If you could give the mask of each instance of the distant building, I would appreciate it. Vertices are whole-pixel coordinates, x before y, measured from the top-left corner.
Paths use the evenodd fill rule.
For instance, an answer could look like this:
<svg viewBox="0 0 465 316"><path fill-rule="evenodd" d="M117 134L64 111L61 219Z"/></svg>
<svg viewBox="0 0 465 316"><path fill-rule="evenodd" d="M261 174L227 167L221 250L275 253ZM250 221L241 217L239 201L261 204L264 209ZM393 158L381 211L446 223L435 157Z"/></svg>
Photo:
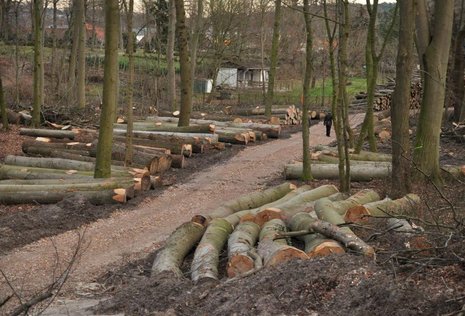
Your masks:
<svg viewBox="0 0 465 316"><path fill-rule="evenodd" d="M243 88L260 87L263 83L268 84L269 72L269 67L262 67L257 63L250 62L248 63L243 63L227 62L222 64L218 71L217 80L216 86L232 88Z"/></svg>

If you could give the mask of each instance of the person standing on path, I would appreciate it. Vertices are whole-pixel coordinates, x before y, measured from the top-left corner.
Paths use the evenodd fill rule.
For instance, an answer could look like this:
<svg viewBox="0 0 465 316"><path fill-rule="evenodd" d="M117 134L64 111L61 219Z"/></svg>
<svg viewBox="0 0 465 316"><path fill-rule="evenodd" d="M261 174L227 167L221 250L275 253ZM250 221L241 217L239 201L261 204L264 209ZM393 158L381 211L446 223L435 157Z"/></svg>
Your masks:
<svg viewBox="0 0 465 316"><path fill-rule="evenodd" d="M329 112L325 115L324 120L324 122L323 122L326 127L326 136L329 137L330 137L330 135L332 124L332 117L333 119L331 112Z"/></svg>

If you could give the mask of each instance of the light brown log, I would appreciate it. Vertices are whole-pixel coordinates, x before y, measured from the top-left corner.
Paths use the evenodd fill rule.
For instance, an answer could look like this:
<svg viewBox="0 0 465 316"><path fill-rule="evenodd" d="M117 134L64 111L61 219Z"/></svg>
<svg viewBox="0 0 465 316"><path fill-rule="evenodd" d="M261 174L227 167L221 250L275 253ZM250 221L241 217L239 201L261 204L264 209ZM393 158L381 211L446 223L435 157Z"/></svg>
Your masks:
<svg viewBox="0 0 465 316"><path fill-rule="evenodd" d="M87 151L91 150L92 146L93 146L92 143L83 143L70 141L65 143L61 142L46 142L35 140L25 140L22 144L22 148L24 152L27 152L28 147L36 147L49 148L50 150L55 149L77 150L82 151Z"/></svg>
<svg viewBox="0 0 465 316"><path fill-rule="evenodd" d="M390 178L392 167L389 165L381 163L378 165L363 165L365 164L351 166L350 171L351 181L370 181L374 179ZM312 164L312 175L314 179L339 179L339 174L338 165L334 164ZM285 175L286 179L300 179L302 176L302 163L296 163L294 164L289 164L285 166Z"/></svg>
<svg viewBox="0 0 465 316"><path fill-rule="evenodd" d="M281 219L274 219L264 224L259 236L259 243L257 249L258 254L263 260L264 266L273 266L290 260L301 259L309 259L306 253L294 247L288 245L286 239L275 239L277 234L286 230L286 225Z"/></svg>
<svg viewBox="0 0 465 316"><path fill-rule="evenodd" d="M94 191L68 191L64 190L60 191L30 191L4 192L0 192L0 204L10 204L33 203L47 204L56 203L73 194L78 193L84 195L93 204L98 205L116 203L124 203L127 201L128 195L133 195L133 188L118 188L116 189Z"/></svg>
<svg viewBox="0 0 465 316"><path fill-rule="evenodd" d="M375 153L367 151L362 151L358 154L350 153L350 158L351 160L374 161L380 161L391 162L393 157L389 154L379 153ZM316 151L320 151L327 155L330 154L334 156L335 157L337 157L337 150L336 148L320 145L316 146L315 146L314 150Z"/></svg>
<svg viewBox="0 0 465 316"><path fill-rule="evenodd" d="M338 227L335 225L342 225L346 223L344 219L334 208L331 201L325 198L324 198L317 201L315 205L315 211L318 217L322 221L316 221L310 226L313 230L342 243L345 247L370 257L374 255L374 250L371 246L367 245L364 241L357 237L349 227ZM318 229L314 227L318 225Z"/></svg>
<svg viewBox="0 0 465 316"><path fill-rule="evenodd" d="M305 242L305 251L309 257L326 256L332 254L338 254L345 253L345 251L341 244L322 235L317 233L308 234L298 237L297 238ZM317 220L308 213L302 213L304 212L295 214L288 222L290 229L293 231L297 231L308 230L312 223Z"/></svg>
<svg viewBox="0 0 465 316"><path fill-rule="evenodd" d="M282 184L268 189L260 192L255 192L245 195L241 196L237 198L227 202L221 206L214 210L209 213L209 217L213 218L218 217L225 217L234 213L242 210L246 210L256 208L268 203L275 201L283 197L288 193L296 188L296 186L287 182Z"/></svg>
<svg viewBox="0 0 465 316"><path fill-rule="evenodd" d="M166 141L156 141L148 139L143 139L134 137L133 142L134 145L139 145L148 147L161 148L169 149L172 154L182 154L187 157L190 157L192 154L192 144L186 144L178 142L170 141L172 142ZM125 143L125 136L119 136L115 135L114 140L118 142Z"/></svg>
<svg viewBox="0 0 465 316"><path fill-rule="evenodd" d="M346 199L338 202L331 203L326 207L331 207L335 210L341 215L343 216L350 208L364 204L379 201L380 197L378 193L373 190L369 189L365 189L359 191L353 195ZM320 207L325 207L327 206L320 205Z"/></svg>
<svg viewBox="0 0 465 316"><path fill-rule="evenodd" d="M155 131L164 132L187 133L215 133L215 125L211 124L196 125L184 126L180 127L176 125L168 124L160 125L156 125L155 122L145 121L140 122L134 122L134 131ZM114 128L121 130L125 130L128 126L125 124L114 124Z"/></svg>
<svg viewBox="0 0 465 316"><path fill-rule="evenodd" d="M350 208L346 213L344 217L346 221L353 222L361 222L366 221L368 216L385 217L391 217L397 215L407 214L412 212L422 202L418 195L414 194L409 194L397 200L385 200L377 202L370 203L363 205Z"/></svg>
<svg viewBox="0 0 465 316"><path fill-rule="evenodd" d="M444 175L447 177L447 176L460 179L464 177L465 177L465 165L459 166L447 165L445 165L441 167L442 170Z"/></svg>
<svg viewBox="0 0 465 316"><path fill-rule="evenodd" d="M62 149L45 147L41 146L23 146L22 150L26 154L30 156L48 157L67 158L59 156L58 152L61 152L67 154L78 155L84 157L88 157L91 153L87 150Z"/></svg>
<svg viewBox="0 0 465 316"><path fill-rule="evenodd" d="M223 219L216 218L211 221L206 230L195 251L191 267L191 277L194 282L198 282L202 280L209 279L218 280L218 273L219 255L233 229L232 225Z"/></svg>
<svg viewBox="0 0 465 316"><path fill-rule="evenodd" d="M184 276L180 268L186 256L194 246L202 237L205 231L207 222L206 219L200 216L195 216L192 220L181 225L168 237L163 248L157 253L152 266L152 276L162 273L170 272L179 277Z"/></svg>
<svg viewBox="0 0 465 316"><path fill-rule="evenodd" d="M35 137L46 137L57 138L61 139L66 138L71 139L71 140L75 138L75 134L73 131L59 130L41 129L37 129L21 128L20 131L20 135L23 135Z"/></svg>
<svg viewBox="0 0 465 316"><path fill-rule="evenodd" d="M217 130L216 132L218 136L218 141L223 142L234 144L238 144L247 145L250 140L250 136L248 133L232 132L228 132L224 130Z"/></svg>
<svg viewBox="0 0 465 316"><path fill-rule="evenodd" d="M260 227L252 221L244 221L237 226L231 235L228 240L228 259L227 271L228 277L236 277L254 269L255 265L255 259L248 253L254 250L254 247L259 235Z"/></svg>
<svg viewBox="0 0 465 316"><path fill-rule="evenodd" d="M136 131L133 133L135 138L143 138L161 142L172 142L186 144L207 144L214 143L218 142L218 135L214 134L198 133L185 133L163 132L140 131ZM114 134L121 136L126 136L126 131L124 130L114 129Z"/></svg>

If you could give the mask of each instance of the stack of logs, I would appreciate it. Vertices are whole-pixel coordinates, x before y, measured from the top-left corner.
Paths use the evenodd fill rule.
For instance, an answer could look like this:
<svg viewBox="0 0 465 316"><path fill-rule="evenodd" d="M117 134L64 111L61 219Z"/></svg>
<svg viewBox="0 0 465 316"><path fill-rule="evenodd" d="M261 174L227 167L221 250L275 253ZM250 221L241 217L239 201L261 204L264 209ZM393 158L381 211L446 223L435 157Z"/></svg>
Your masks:
<svg viewBox="0 0 465 316"><path fill-rule="evenodd" d="M258 106L254 108L239 108L231 106L226 107L223 111L225 114L239 116L239 118L244 118L250 120L268 120L269 123L273 124L290 125L300 125L302 121L302 114L301 110L295 107L295 105L291 105L286 108L272 108L272 118L269 120L265 117L265 109Z"/></svg>
<svg viewBox="0 0 465 316"><path fill-rule="evenodd" d="M202 120L191 120L191 126L179 128L176 124L178 119L158 117L149 121L135 122L133 136L133 157L129 167L125 167L126 139L126 124L115 124L112 148L112 179L93 179L97 152L98 134L96 130L83 129L65 130L35 129L22 128L19 134L34 137L23 142L22 149L27 156L7 156L3 165L0 165L0 204L13 204L33 202L42 203L56 203L72 192L78 191L88 196L91 202L98 204L104 204L112 202L125 202L139 192L149 190L165 183L159 176L170 168L185 168L187 163L186 158L191 157L193 153L203 153L209 150L222 150L229 144L246 144L268 138L266 137L278 138L281 130L280 125L274 125L251 123L215 122Z"/></svg>
<svg viewBox="0 0 465 316"><path fill-rule="evenodd" d="M304 260L312 257L343 253L347 251L371 257L375 254L374 249L355 234L346 222L356 222L363 224L368 216L390 217L414 210L420 203L419 197L413 193L397 200L381 199L374 190L363 190L349 197L341 193L332 185L324 185L313 189L307 185L297 188L293 184L286 183L261 192L248 194L226 203L207 215L198 215L176 229L167 240L165 245L157 254L152 267L152 275L172 273L178 276L184 276L181 267L185 257L197 244L191 266L191 278L195 282L219 279L219 263L223 248L227 245L228 262L225 270L229 278L245 276L252 273L263 267L270 267L291 260L299 259ZM413 229L408 222L403 221L395 229ZM291 236L300 239L301 248L292 243Z"/></svg>
<svg viewBox="0 0 465 316"><path fill-rule="evenodd" d="M374 111L382 111L390 109L391 103L392 94L394 91L395 86L395 82L391 79L387 84L383 85L377 85L375 92L375 97L373 105ZM411 99L410 110L416 110L420 109L422 88L420 82L415 82L411 84ZM357 94L351 104L351 108L360 108L365 110L367 105L367 96L366 92L361 92Z"/></svg>
<svg viewBox="0 0 465 316"><path fill-rule="evenodd" d="M350 152L350 175L352 181L370 181L376 179L391 178L392 170L392 154L376 153L366 151L362 151L358 154ZM336 148L319 145L315 147L311 155L311 172L314 179L326 179L335 180L339 179L339 171L338 166L339 160ZM444 165L441 169L444 177L450 177L462 180L465 176L465 165L461 166ZM300 179L302 176L302 162L296 162L285 166L285 175L286 179Z"/></svg>

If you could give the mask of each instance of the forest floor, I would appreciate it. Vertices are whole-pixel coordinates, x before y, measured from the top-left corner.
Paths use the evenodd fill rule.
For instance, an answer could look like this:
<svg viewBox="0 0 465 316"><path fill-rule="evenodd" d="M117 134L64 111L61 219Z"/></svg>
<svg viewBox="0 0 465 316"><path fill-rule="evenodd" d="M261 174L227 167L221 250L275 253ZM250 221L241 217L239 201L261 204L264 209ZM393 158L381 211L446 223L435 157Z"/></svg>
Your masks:
<svg viewBox="0 0 465 316"><path fill-rule="evenodd" d="M189 159L189 168L170 172L173 184L138 198L124 206L96 207L77 197L49 206L26 205L11 207L0 207L0 268L10 284L0 281L0 302L14 288L19 296L28 297L46 288L69 263L80 239L79 253L72 272L59 295L43 315L90 315L95 314L158 315L305 315L448 314L465 308L465 259L452 261L440 247L434 247L417 262L405 259L401 265L399 251L405 250L404 238L388 233L382 235L372 243L381 253L376 261L348 254L311 260L290 262L271 269L264 269L249 277L229 282L194 285L189 279L149 278L150 268L157 250L169 234L179 225L199 213L206 213L227 200L283 182L282 172L284 164L301 158L301 133L294 133L285 138L254 146L243 147L235 146L227 150ZM448 163L465 164L465 150L463 145L452 142L443 144L441 158ZM0 150L0 156L21 151L16 129L8 134L0 134L0 142L7 145ZM449 185L444 189L453 203L462 207L465 199L465 186ZM415 188L434 210L445 207L432 188ZM324 125L311 126L311 145L327 144L335 140L324 136ZM369 183L353 183L353 191L365 188L375 188L383 197L389 189L384 181L373 181ZM453 254L462 259L464 253L462 240L462 250L455 248ZM354 125L361 122L361 114L351 118ZM435 257L440 255L447 264L436 264ZM314 187L333 182L328 181L311 182ZM360 230L362 237L370 238L371 232ZM444 236L436 234L437 243L444 242ZM423 263L429 258L435 262L434 266ZM182 269L188 274L187 265Z"/></svg>

